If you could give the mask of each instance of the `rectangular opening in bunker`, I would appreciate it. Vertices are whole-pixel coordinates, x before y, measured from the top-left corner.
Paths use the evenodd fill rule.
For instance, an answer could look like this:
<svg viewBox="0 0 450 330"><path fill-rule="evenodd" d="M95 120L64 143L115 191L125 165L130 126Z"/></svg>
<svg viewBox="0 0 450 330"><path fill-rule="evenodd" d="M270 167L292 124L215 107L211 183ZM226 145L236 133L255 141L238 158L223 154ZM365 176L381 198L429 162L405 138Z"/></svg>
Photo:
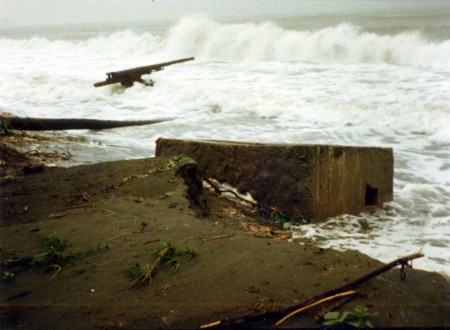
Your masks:
<svg viewBox="0 0 450 330"><path fill-rule="evenodd" d="M366 184L365 197L365 205L378 205L378 188L371 187L370 185Z"/></svg>

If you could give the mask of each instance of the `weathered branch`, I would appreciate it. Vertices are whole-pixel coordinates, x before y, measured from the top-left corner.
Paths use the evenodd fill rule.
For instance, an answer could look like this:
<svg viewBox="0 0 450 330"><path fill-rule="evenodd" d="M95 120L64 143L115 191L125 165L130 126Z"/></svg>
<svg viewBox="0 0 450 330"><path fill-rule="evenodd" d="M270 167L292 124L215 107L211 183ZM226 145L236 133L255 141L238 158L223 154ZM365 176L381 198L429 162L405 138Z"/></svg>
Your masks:
<svg viewBox="0 0 450 330"><path fill-rule="evenodd" d="M357 291L353 290L352 290L340 293L327 297L314 302L306 306L300 308L290 313L275 323L275 326L279 326L290 318L301 312L309 309L322 303L339 298L357 294Z"/></svg>
<svg viewBox="0 0 450 330"><path fill-rule="evenodd" d="M352 290L371 279L399 265L406 265L411 260L425 256L420 253L415 253L410 255L397 259L351 282L342 286L317 295L306 299L295 305L275 311L264 312L259 314L247 315L231 319L212 322L208 324L200 326L201 329L223 326L227 327L239 324L240 325L247 323L269 318L279 317L300 309L306 306L311 305L327 298L335 296L343 292Z"/></svg>
<svg viewBox="0 0 450 330"><path fill-rule="evenodd" d="M366 275L359 278L335 290L340 291L344 291L344 290L352 288L361 284L399 265L406 265L410 261L414 259L420 258L424 256L422 253L416 253L409 255L395 260Z"/></svg>
<svg viewBox="0 0 450 330"><path fill-rule="evenodd" d="M89 119L67 118L58 119L54 118L40 118L18 117L5 117L1 120L5 121L10 129L39 131L44 130L58 130L81 129L85 129L98 130L132 126L146 125L160 123L168 120L169 119L153 120L125 121Z"/></svg>
<svg viewBox="0 0 450 330"><path fill-rule="evenodd" d="M319 320L324 318L324 317L327 313L335 310L346 304L348 302L354 298L354 296L346 296L342 297L332 304L329 305L323 308L319 311L316 313L315 317L314 317L316 321L320 321Z"/></svg>

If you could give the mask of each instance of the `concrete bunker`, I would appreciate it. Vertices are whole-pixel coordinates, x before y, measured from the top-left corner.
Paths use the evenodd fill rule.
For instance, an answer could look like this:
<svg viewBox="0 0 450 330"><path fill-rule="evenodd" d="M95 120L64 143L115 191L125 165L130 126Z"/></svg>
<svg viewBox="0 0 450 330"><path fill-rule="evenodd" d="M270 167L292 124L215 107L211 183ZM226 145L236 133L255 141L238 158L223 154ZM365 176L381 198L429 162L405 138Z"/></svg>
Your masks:
<svg viewBox="0 0 450 330"><path fill-rule="evenodd" d="M393 152L391 148L340 146L328 145L284 144L267 144L225 141L203 140L182 140L159 138L156 143L156 156L165 156L186 155L198 162L198 171L203 175L232 185L242 192L249 192L262 205L274 207L292 216L303 216L314 221L321 220L342 214L358 214L365 211L369 212L381 207L383 203L391 201L393 197Z"/></svg>

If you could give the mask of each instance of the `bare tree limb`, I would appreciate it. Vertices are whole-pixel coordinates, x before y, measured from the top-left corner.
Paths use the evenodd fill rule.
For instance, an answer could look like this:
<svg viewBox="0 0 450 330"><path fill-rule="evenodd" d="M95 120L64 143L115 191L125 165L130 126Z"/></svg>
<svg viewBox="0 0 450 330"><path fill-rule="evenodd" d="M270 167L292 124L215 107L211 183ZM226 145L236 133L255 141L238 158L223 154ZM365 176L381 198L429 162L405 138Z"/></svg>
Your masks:
<svg viewBox="0 0 450 330"><path fill-rule="evenodd" d="M108 129L122 127L144 125L154 124L166 121L169 119L151 120L128 121L108 120L89 119L69 118L62 118L58 119L54 118L40 118L18 117L5 117L1 119L7 123L9 129L37 131L52 130L86 129L97 130Z"/></svg>
<svg viewBox="0 0 450 330"><path fill-rule="evenodd" d="M275 323L275 327L280 325L290 318L301 312L311 308L320 304L334 299L351 295L357 294L357 290L351 290L345 292L339 293L332 296L326 297L322 299L300 308L290 313Z"/></svg>

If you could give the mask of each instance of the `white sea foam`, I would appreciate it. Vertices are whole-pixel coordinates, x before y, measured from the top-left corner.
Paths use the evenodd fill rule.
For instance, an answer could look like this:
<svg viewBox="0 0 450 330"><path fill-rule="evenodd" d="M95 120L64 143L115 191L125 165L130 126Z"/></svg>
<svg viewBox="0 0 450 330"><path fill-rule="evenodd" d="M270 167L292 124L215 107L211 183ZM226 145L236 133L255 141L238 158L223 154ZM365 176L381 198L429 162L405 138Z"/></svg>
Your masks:
<svg viewBox="0 0 450 330"><path fill-rule="evenodd" d="M149 32L139 34L129 30L122 31L78 41L51 40L36 38L15 40L2 38L0 45L3 54L11 54L19 51L23 54L44 52L49 55L53 54L74 56L85 55L127 57L132 53L134 57L142 55L151 57L164 56L183 56L194 53L199 59L211 61L259 61L333 63L382 63L400 65L450 65L450 41L434 42L427 40L420 31L410 31L389 35L381 35L371 32L363 31L360 27L345 23L315 31L284 29L269 21L261 23L219 23L203 17L190 17L182 20L170 29L166 36L153 35Z"/></svg>
<svg viewBox="0 0 450 330"><path fill-rule="evenodd" d="M152 156L157 137L195 138L287 143L323 143L347 145L372 145L394 148L395 164L394 201L374 215L346 216L330 219L323 224L302 227L303 237L316 238L321 245L343 249L356 248L385 261L423 248L427 258L417 262L416 266L449 272L450 168L449 146L450 142L450 40L436 41L425 36L418 26L413 29L392 33L377 33L346 23L313 30L283 28L273 22L225 23L197 17L190 17L180 21L162 35L148 31L138 33L130 29L111 33L103 33L86 39L66 40L37 37L17 39L4 37L0 39L0 109L19 115L43 117L72 117L124 119L169 118L174 120L156 125L100 131L73 131L69 134L86 136L92 143L71 152L81 154L92 153L98 160ZM128 89L112 86L95 89L92 84L105 78L105 72L171 60L195 55L196 61L183 63L152 75L157 84L153 89L140 85Z"/></svg>
<svg viewBox="0 0 450 330"><path fill-rule="evenodd" d="M285 30L270 22L256 24L252 23L228 24L219 23L203 18L192 17L183 20L177 25L172 28L167 39L166 51L175 54L195 53L202 59L213 60L227 60L303 62L381 63L404 65L450 64L450 41L435 43L425 40L419 31L413 31L391 35L379 35L362 31L356 26L349 24L341 24L337 26L325 28L318 31L303 31Z"/></svg>

